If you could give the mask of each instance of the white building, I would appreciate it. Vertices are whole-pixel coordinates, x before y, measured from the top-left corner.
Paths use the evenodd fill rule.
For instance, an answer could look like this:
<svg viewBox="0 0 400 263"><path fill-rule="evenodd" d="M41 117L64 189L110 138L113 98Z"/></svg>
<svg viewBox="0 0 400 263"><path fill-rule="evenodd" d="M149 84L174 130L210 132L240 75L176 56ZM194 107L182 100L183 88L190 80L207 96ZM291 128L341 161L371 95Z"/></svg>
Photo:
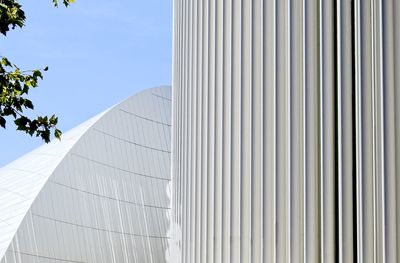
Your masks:
<svg viewBox="0 0 400 263"><path fill-rule="evenodd" d="M172 159L174 230L180 238L176 242L182 249L181 262L233 263L268 262L333 262L400 262L400 0L197 0L174 0L173 101Z"/></svg>
<svg viewBox="0 0 400 263"><path fill-rule="evenodd" d="M146 90L113 107L64 134L60 143L56 141L43 146L19 159L0 170L0 263L91 262L95 263L146 262L156 263L166 262L168 238L170 201L169 197L170 169L171 92L169 87L161 87Z"/></svg>

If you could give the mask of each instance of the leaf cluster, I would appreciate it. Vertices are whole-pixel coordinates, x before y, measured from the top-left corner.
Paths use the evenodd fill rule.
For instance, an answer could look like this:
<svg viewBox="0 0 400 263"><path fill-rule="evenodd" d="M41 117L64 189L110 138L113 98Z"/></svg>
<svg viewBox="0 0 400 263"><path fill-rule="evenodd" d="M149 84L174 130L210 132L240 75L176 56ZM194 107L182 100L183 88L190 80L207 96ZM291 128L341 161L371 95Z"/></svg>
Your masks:
<svg viewBox="0 0 400 263"><path fill-rule="evenodd" d="M68 6L76 0L63 0L62 2L66 7ZM56 0L52 0L55 7L58 7L58 2L60 1Z"/></svg>
<svg viewBox="0 0 400 263"><path fill-rule="evenodd" d="M0 34L6 35L8 31L17 27L22 28L24 25L26 18L25 13L20 5L17 0L0 0ZM67 7L76 0L62 0L62 3ZM60 1L56 0L52 0L55 7L58 7Z"/></svg>
<svg viewBox="0 0 400 263"><path fill-rule="evenodd" d="M40 116L34 119L28 118L24 113L25 110L33 110L34 108L32 101L27 98L30 88L36 88L40 79L43 79L42 71L48 71L48 67L38 70L21 71L17 66L13 64L5 57L1 57L0 68L0 126L6 129L6 118L9 117L13 119L18 131L19 130L25 132L30 135L42 138L47 144L50 140L51 136L51 131L54 130L54 136L60 140L61 135L61 131L56 128L59 119L54 115L50 117L46 116Z"/></svg>
<svg viewBox="0 0 400 263"><path fill-rule="evenodd" d="M43 72L48 70L48 68L22 71L16 65L12 63L5 57L0 56L0 126L6 129L7 118L11 118L14 122L18 130L22 131L32 136L40 137L47 143L51 140L52 131L56 138L60 139L62 133L56 126L58 122L58 118L54 115L50 116L40 116L36 118L30 118L23 114L25 110L34 110L33 102L27 98L27 96L31 88L37 88L39 80L43 79ZM0 33L6 36L7 32L17 27L21 28L24 26L26 18L25 13L17 0L0 0ZM75 1L73 0L62 0L63 5L67 6ZM56 8L61 0L51 0Z"/></svg>
<svg viewBox="0 0 400 263"><path fill-rule="evenodd" d="M17 27L23 28L26 17L21 5L16 1L14 0L0 0L0 33L4 35L11 29L15 29Z"/></svg>

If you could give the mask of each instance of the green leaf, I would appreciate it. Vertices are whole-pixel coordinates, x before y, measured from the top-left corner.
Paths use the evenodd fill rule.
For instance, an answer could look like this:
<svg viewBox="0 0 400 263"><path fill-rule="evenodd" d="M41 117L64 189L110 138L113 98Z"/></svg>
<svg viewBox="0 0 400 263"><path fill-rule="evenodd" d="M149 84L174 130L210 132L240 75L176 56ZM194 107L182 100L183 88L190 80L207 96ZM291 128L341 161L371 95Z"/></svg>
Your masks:
<svg viewBox="0 0 400 263"><path fill-rule="evenodd" d="M61 137L62 133L59 129L55 129L55 130L54 134L57 139L61 140Z"/></svg>
<svg viewBox="0 0 400 263"><path fill-rule="evenodd" d="M58 117L54 115L53 114L49 120L50 124L55 126L58 122Z"/></svg>
<svg viewBox="0 0 400 263"><path fill-rule="evenodd" d="M40 70L34 70L33 73L33 78L36 78L37 80L38 77L42 79L43 79L43 76Z"/></svg>
<svg viewBox="0 0 400 263"><path fill-rule="evenodd" d="M0 126L4 128L6 128L6 121L4 117L0 116Z"/></svg>
<svg viewBox="0 0 400 263"><path fill-rule="evenodd" d="M11 64L9 60L7 59L8 58L2 57L1 62L2 65L7 66L11 66Z"/></svg>
<svg viewBox="0 0 400 263"><path fill-rule="evenodd" d="M32 110L34 109L34 105L33 105L32 101L31 101L27 99L25 99L24 104L25 107L29 109L33 109Z"/></svg>
<svg viewBox="0 0 400 263"><path fill-rule="evenodd" d="M45 142L45 143L49 143L50 141L50 133L49 129L44 130L46 131L42 131L39 133L42 138Z"/></svg>
<svg viewBox="0 0 400 263"><path fill-rule="evenodd" d="M14 121L15 125L16 123L17 129L18 130L26 131L27 129L26 125L28 124L29 120L27 117L23 116L22 116L18 118Z"/></svg>
<svg viewBox="0 0 400 263"><path fill-rule="evenodd" d="M35 130L36 132L38 128L38 124L37 120L34 120L30 122L29 125L30 132L29 132L31 136L35 133Z"/></svg>

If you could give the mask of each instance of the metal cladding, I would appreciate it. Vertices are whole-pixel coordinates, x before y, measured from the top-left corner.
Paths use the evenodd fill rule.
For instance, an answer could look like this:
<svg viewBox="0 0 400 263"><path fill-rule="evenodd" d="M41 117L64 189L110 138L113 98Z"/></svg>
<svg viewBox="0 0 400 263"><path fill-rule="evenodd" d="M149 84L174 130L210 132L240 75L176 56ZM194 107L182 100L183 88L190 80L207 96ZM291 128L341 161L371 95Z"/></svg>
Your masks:
<svg viewBox="0 0 400 263"><path fill-rule="evenodd" d="M400 262L400 1L390 0L319 1L315 0L174 0L174 9L172 170L173 174L173 224L181 254L180 262L326 262Z"/></svg>
<svg viewBox="0 0 400 263"><path fill-rule="evenodd" d="M169 87L161 87L146 90L113 107L65 134L60 142L53 142L39 148L0 170L0 263L91 262L95 263L146 262L152 263L166 262L168 242L170 199L170 149L171 91Z"/></svg>

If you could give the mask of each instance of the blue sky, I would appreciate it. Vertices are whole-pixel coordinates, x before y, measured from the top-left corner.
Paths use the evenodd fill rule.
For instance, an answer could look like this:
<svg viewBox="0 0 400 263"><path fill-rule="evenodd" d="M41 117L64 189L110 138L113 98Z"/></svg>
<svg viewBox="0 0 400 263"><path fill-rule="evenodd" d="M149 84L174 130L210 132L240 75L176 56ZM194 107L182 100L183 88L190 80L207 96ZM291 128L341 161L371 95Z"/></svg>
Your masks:
<svg viewBox="0 0 400 263"><path fill-rule="evenodd" d="M22 68L27 69L49 66L49 70L38 88L31 91L30 96L35 105L35 114L46 115L55 114L59 116L60 127L64 132L131 95L146 88L171 83L172 0L76 0L74 4L66 9L62 7L54 8L49 0L24 0L19 2L23 5L27 18L26 25L23 29L19 29L9 32L7 37L0 36L0 55L5 56ZM6 130L0 129L0 167L37 147L43 142L39 139L30 137L16 130L11 122Z"/></svg>

